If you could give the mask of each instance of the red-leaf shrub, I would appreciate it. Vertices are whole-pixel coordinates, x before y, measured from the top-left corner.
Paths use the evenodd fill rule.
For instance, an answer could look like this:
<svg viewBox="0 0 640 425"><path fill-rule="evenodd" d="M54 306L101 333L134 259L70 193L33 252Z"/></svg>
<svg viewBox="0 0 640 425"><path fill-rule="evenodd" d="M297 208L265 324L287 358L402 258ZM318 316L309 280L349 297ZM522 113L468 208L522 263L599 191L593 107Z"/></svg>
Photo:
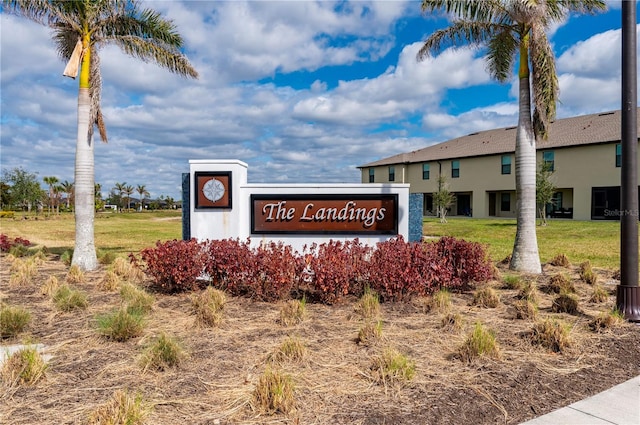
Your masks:
<svg viewBox="0 0 640 425"><path fill-rule="evenodd" d="M151 287L157 290L170 293L197 289L201 286L196 278L201 277L205 269L206 258L203 246L195 239L185 240L173 240L165 242L156 242L155 248L146 248L141 251L141 257L144 262L143 270L154 279Z"/></svg>
<svg viewBox="0 0 640 425"><path fill-rule="evenodd" d="M358 239L351 241L330 241L321 245L313 244L308 251L305 246L305 263L311 276L311 289L321 301L329 304L339 302L341 298L349 294L360 296L364 291L364 286L368 281L368 265L367 258L370 254L371 248L360 243Z"/></svg>
<svg viewBox="0 0 640 425"><path fill-rule="evenodd" d="M446 268L450 274L448 283L445 285L452 289L467 289L475 283L488 281L492 276L492 265L484 248L481 244L451 237L443 237L436 242L431 244L436 246L437 252L442 261L442 266Z"/></svg>
<svg viewBox="0 0 640 425"><path fill-rule="evenodd" d="M255 255L252 253L249 240L245 242L241 242L237 239L227 239L223 240L210 240L205 243L206 262L205 267L205 272L212 280L212 285L217 288L226 291L232 295L246 295L253 292L250 287L255 279L256 274Z"/></svg>
<svg viewBox="0 0 640 425"><path fill-rule="evenodd" d="M378 244L371 258L370 279L371 288L379 294L383 300L396 301L418 295L425 295L433 291L448 278L447 270L441 266L437 253L433 245L418 243L408 243L400 236Z"/></svg>
<svg viewBox="0 0 640 425"><path fill-rule="evenodd" d="M27 247L31 246L31 242L29 240L19 237L15 238L11 238L4 234L0 234L0 252L9 252L13 246L21 245Z"/></svg>
<svg viewBox="0 0 640 425"><path fill-rule="evenodd" d="M255 260L255 274L253 278L253 283L249 286L253 293L251 295L259 299L266 301L272 301L290 298L291 293L296 287L298 279L302 272L304 262L301 257L296 255L291 246L285 245L281 242L271 242L271 243L259 246L253 253Z"/></svg>

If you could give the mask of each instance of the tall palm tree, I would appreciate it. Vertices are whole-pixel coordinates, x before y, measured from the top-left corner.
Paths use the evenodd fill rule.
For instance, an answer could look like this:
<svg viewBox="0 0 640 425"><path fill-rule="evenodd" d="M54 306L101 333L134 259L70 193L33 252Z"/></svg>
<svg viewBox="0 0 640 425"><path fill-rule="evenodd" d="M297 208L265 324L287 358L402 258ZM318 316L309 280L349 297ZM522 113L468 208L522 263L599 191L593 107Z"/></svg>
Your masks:
<svg viewBox="0 0 640 425"><path fill-rule="evenodd" d="M197 73L181 50L183 41L174 24L153 9L141 9L138 0L3 0L3 11L13 13L49 27L53 30L53 40L62 59L68 62L63 74L75 78L79 69L78 120L75 171L75 245L72 263L85 270L94 270L98 265L94 241L94 143L93 136L94 126L98 128L102 141L107 142L106 130L100 107L101 77L99 62L99 49L110 44L117 45L124 53L147 62L152 61L174 73L197 79Z"/></svg>
<svg viewBox="0 0 640 425"><path fill-rule="evenodd" d="M150 194L146 189L146 185L137 185L136 190L137 192L140 196L140 210L141 212L144 208L144 199L150 195Z"/></svg>
<svg viewBox="0 0 640 425"><path fill-rule="evenodd" d="M607 8L603 0L422 0L422 12L443 11L454 18L451 26L437 31L427 38L417 55L419 61L450 46L486 46L488 69L493 78L505 83L511 75L519 55L517 71L519 82L519 116L516 137L515 166L517 209L517 228L510 266L511 269L531 273L541 273L536 232L536 140L548 138L548 126L555 116L558 87L554 56L545 31L555 22L562 22L570 12L591 13Z"/></svg>
<svg viewBox="0 0 640 425"><path fill-rule="evenodd" d="M134 191L134 187L130 185L126 185L123 190L123 192L126 196L127 211L128 210L130 209L130 198Z"/></svg>
<svg viewBox="0 0 640 425"><path fill-rule="evenodd" d="M66 207L68 210L70 206L70 202L73 197L74 189L74 185L73 183L66 180L60 184L61 191L66 194Z"/></svg>
<svg viewBox="0 0 640 425"><path fill-rule="evenodd" d="M116 182L113 189L117 192L119 199L119 203L120 203L119 207L124 210L124 206L122 203L124 196L123 197L125 190L126 186L126 182L121 182L123 183Z"/></svg>
<svg viewBox="0 0 640 425"><path fill-rule="evenodd" d="M54 176L44 176L43 179L44 183L48 185L49 189L48 190L48 199L49 203L48 208L50 214L53 208L54 198L54 189L55 185L59 182L58 178Z"/></svg>

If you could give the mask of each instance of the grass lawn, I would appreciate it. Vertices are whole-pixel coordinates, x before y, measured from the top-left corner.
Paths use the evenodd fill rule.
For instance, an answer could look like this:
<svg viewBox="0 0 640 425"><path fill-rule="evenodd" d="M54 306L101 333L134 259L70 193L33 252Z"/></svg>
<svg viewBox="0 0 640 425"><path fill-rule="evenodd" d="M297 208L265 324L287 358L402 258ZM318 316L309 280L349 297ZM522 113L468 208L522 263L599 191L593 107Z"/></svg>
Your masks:
<svg viewBox="0 0 640 425"><path fill-rule="evenodd" d="M596 267L615 269L619 268L620 256L620 222L590 221L550 220L548 226L537 226L538 245L542 263L549 261L558 254L564 254L575 264L588 260ZM484 219L450 218L447 223L441 224L437 218L429 218L424 220L423 232L424 236L451 236L481 243L488 245L488 250L492 260L499 261L505 258L512 251L516 230L516 219Z"/></svg>

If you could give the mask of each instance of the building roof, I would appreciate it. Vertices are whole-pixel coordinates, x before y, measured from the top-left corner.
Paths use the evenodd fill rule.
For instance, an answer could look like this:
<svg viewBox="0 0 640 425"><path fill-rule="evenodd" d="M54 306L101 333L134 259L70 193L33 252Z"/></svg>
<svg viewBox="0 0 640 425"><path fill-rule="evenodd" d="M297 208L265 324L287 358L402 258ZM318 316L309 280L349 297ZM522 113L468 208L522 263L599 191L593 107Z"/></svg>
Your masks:
<svg viewBox="0 0 640 425"><path fill-rule="evenodd" d="M456 138L415 151L400 154L359 166L359 168L408 163L416 163L441 160L489 155L515 152L516 126L478 132ZM621 110L556 120L550 124L549 140L537 143L538 150L621 141ZM638 122L640 125L640 114L638 114Z"/></svg>

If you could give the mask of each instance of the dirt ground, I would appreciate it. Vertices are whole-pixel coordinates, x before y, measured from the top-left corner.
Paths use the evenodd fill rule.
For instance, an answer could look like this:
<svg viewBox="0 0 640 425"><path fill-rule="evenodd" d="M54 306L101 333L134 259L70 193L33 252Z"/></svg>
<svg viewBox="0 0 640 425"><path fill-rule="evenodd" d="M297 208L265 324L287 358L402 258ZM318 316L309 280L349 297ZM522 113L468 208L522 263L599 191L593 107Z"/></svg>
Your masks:
<svg viewBox="0 0 640 425"><path fill-rule="evenodd" d="M156 294L153 310L146 320L143 336L120 343L106 340L96 333L95 316L113 309L122 303L118 292L101 290L98 284L108 269L104 267L87 275L84 283L73 285L88 295L88 309L65 313L57 311L50 298L39 291L42 284L52 274L63 282L68 268L52 256L39 266L35 279L26 286L9 285L10 261L4 254L0 259L0 302L29 309L33 319L26 333L0 342L4 346L27 341L44 344L51 358L45 379L32 386L0 386L0 424L67 424L86 423L91 412L107 401L118 388L138 392L152 409L145 423L152 424L470 424L517 424L579 400L640 374L640 327L626 323L602 332L593 332L587 324L599 314L614 308L614 294L604 303L589 303L593 287L579 281L576 267L560 268L544 265L545 273L537 279L540 287L555 273L568 273L576 283L580 311L574 315L551 312L552 296L540 292L539 318L558 317L570 324L571 347L559 354L531 344L527 336L533 321L516 319L513 305L517 291L505 289L499 281L490 282L502 299L497 308L481 308L470 304L474 293L453 294L452 312L461 314L463 325L459 331L442 329L443 312L426 311L424 300L381 305L382 339L369 347L355 342L365 320L354 311L356 299L337 305L307 304L305 321L290 327L278 322L284 302L271 304L240 298L228 298L221 326L210 328L196 325L189 294L168 295ZM290 335L303 341L307 351L301 361L286 361L276 366L292 376L294 384L295 411L287 414L263 414L252 397L259 377L268 366L270 354ZM138 359L147 343L161 332L177 337L189 356L176 367L163 371L144 371ZM383 385L372 380L372 360L388 347L394 347L415 362L417 372L411 381ZM455 353L478 320L495 332L501 353L498 359L483 357L466 364ZM612 294L617 283L608 271L597 270L601 284Z"/></svg>

